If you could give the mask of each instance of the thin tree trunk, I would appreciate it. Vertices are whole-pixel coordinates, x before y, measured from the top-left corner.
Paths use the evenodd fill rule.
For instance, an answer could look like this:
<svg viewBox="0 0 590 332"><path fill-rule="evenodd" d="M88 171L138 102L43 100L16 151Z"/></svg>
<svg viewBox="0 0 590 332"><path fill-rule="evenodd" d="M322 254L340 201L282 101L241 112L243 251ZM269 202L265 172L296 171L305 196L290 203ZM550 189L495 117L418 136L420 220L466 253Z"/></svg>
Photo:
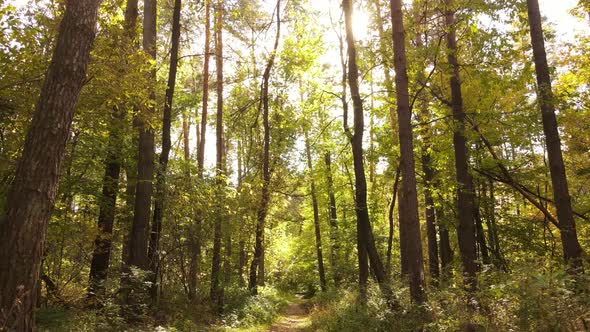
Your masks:
<svg viewBox="0 0 590 332"><path fill-rule="evenodd" d="M277 28L274 45L269 58L267 65L263 74L262 86L261 90L264 136L264 140L262 164L262 185L260 205L257 212L257 216L255 248L252 262L250 268L249 280L248 287L253 295L257 295L257 287L259 283L257 274L259 267L262 268L261 279L264 280L263 276L264 272L264 232L265 222L270 195L269 185L271 175L269 165L270 129L269 122L269 101L268 90L271 71L273 67L280 37L280 11L281 9L280 4L281 0L277 0L276 11Z"/></svg>
<svg viewBox="0 0 590 332"><path fill-rule="evenodd" d="M476 223L476 237L477 243L479 247L479 251L481 255L481 262L485 265L490 264L490 260L488 247L485 239L485 235L482 221L479 209L476 207L474 212Z"/></svg>
<svg viewBox="0 0 590 332"><path fill-rule="evenodd" d="M399 240L406 243L403 247L407 251L401 251L401 255L408 257L404 260L408 263L408 272L410 280L410 293L413 302L421 304L426 301L422 247L418 209L418 202L416 186L415 164L413 153L413 138L411 118L411 109L409 97L409 82L407 72L405 41L405 34L403 20L402 4L401 0L390 0L391 10L393 43L394 47L394 66L396 73L397 113L398 117L401 160L400 167L402 178L399 207L398 207L400 222L400 235L405 230Z"/></svg>
<svg viewBox="0 0 590 332"><path fill-rule="evenodd" d="M315 237L316 251L318 263L318 269L321 289L324 293L326 290L326 282L322 250L321 232L320 228L319 211L315 182L313 178L313 169L311 157L311 150L309 142L309 137L306 131L305 136L306 151L307 163L308 169L310 173L310 190L312 201L314 223Z"/></svg>
<svg viewBox="0 0 590 332"><path fill-rule="evenodd" d="M126 110L120 107L113 107L112 123L109 127L109 140L107 150L107 156L105 160L105 174L103 181L102 197L99 205L100 207L98 222L99 233L95 239L95 243L89 276L90 282L88 293L89 296L93 296L104 289L104 282L106 281L110 258L110 254L112 243L112 234L116 208L116 203L122 159L123 135L122 130L123 120L126 115ZM136 28L138 12L137 0L129 0L126 4L124 28L126 38L121 46L125 47L129 46L133 47L134 41L136 37ZM128 249L127 242L129 237L124 237L124 249ZM124 265L127 260L123 260ZM123 70L121 74L125 74Z"/></svg>
<svg viewBox="0 0 590 332"><path fill-rule="evenodd" d="M124 226L127 231L123 233L122 246L122 254L121 261L122 259L121 271L125 272L128 270L129 262L129 239L130 227L133 221L133 216L132 212L134 207L135 197L135 193L137 178L136 172L137 170L135 158L127 158L125 162L126 189L125 192L125 209L126 217L124 222ZM125 286L125 273L121 273L121 286Z"/></svg>
<svg viewBox="0 0 590 332"><path fill-rule="evenodd" d="M422 170L424 174L424 187L423 191L425 208L425 216L427 231L428 246L429 268L431 278L431 282L434 286L438 283L440 275L438 246L437 239L436 218L433 195L433 189L435 173L432 165L431 148L431 128L429 123L431 115L428 108L429 106L428 101L420 101L420 120L423 124L420 129L420 134L422 143L421 148L421 156ZM425 31L424 22L424 13L417 8L418 3L414 2L416 9L414 14L415 18L417 31L415 40L417 49L424 49L423 35ZM418 74L418 81L425 82L425 66L421 65Z"/></svg>
<svg viewBox="0 0 590 332"><path fill-rule="evenodd" d="M438 208L440 209L435 209L436 217L438 221L439 248L441 268L441 281L445 281L449 280L452 275L452 267L453 253L450 244L450 239L448 230L446 226L442 223L443 217L443 208Z"/></svg>
<svg viewBox="0 0 590 332"><path fill-rule="evenodd" d="M208 111L209 85L209 66L211 30L210 25L211 0L205 0L205 37L204 56L203 79L203 93L200 129L199 135L200 135L197 151L198 174L200 179L202 179L203 175L206 135Z"/></svg>
<svg viewBox="0 0 590 332"><path fill-rule="evenodd" d="M560 229L564 258L569 267L569 272L575 274L583 272L582 255L582 250L578 241L576 228L563 158L557 120L555 112L554 97L552 90L551 81L546 55L540 10L538 0L527 0L527 4L531 39L537 79L537 87L538 101L542 115L543 128L546 142L554 198Z"/></svg>
<svg viewBox="0 0 590 332"><path fill-rule="evenodd" d="M95 296L104 290L104 284L107 278L107 274L109 265L112 241L112 235L116 209L116 201L118 193L119 179L121 167L122 133L122 121L126 113L115 106L109 130L109 141L107 147L107 155L105 159L105 173L103 179L102 195L99 202L99 207L98 228L99 232L94 241L94 249L92 257L89 276L90 282L88 293L89 296Z"/></svg>
<svg viewBox="0 0 590 332"><path fill-rule="evenodd" d="M199 181L203 180L205 145L206 130L208 113L209 79L210 32L210 15L211 7L210 0L205 0L205 38L204 55L203 78L203 93L200 130L197 124L197 174ZM197 298L198 277L200 273L201 251L202 211L197 211L194 223L194 230L190 240L191 244L191 257L189 263L189 299L194 302Z"/></svg>
<svg viewBox="0 0 590 332"><path fill-rule="evenodd" d="M425 217L427 226L428 246L429 268L430 273L433 283L437 282L440 276L439 263L436 222L436 217L432 192L433 187L434 173L431 163L431 158L429 150L430 146L430 142L428 137L430 128L425 128L423 132L422 159L422 168L424 175L424 187Z"/></svg>
<svg viewBox="0 0 590 332"><path fill-rule="evenodd" d="M455 154L455 161L456 175L458 186L458 205L457 209L459 217L459 223L457 229L459 248L462 261L464 279L464 283L469 291L475 291L477 287L477 283L476 274L477 270L476 257L476 249L474 213L474 192L473 181L469 171L468 147L465 135L465 113L463 107L463 101L461 89L460 70L459 64L457 58L457 46L455 28L455 15L452 9L452 0L445 0L445 22L447 34L448 61L453 70L451 74L450 83L452 98L452 105L453 117L456 123L453 138L453 143Z"/></svg>
<svg viewBox="0 0 590 332"><path fill-rule="evenodd" d="M386 261L386 272L391 275L391 262L393 245L394 229L394 214L399 184L400 174L400 167L398 166L395 172L395 178L392 193L392 197L389 205L388 218L389 228L388 241Z"/></svg>
<svg viewBox="0 0 590 332"><path fill-rule="evenodd" d="M330 261L332 268L335 289L339 287L341 280L341 276L337 260L339 248L338 239L338 221L337 210L331 164L331 154L329 150L325 154L324 159L326 167L326 179L328 188L330 219L330 242L331 248L330 257Z"/></svg>
<svg viewBox="0 0 590 332"><path fill-rule="evenodd" d="M148 256L150 263L150 269L152 273L152 277L151 296L153 301L157 300L158 294L157 290L158 286L157 277L160 273L159 259L159 246L162 224L163 214L166 201L166 176L171 146L171 136L172 106L176 82L176 78L178 63L180 35L180 20L182 0L174 0L171 43L169 77L165 97L162 125L162 150L159 159L159 166L156 181L156 192L154 206L154 213L149 245Z"/></svg>
<svg viewBox="0 0 590 332"><path fill-rule="evenodd" d="M223 21L222 17L223 13L222 0L217 0L217 4L215 8L215 38L217 103L216 126L216 183L217 199L216 206L217 212L215 218L211 278L211 282L210 297L214 307L220 314L223 310L223 286L221 283L221 264L222 226L225 218L223 208L224 196L223 191L225 171L225 156L223 118L223 50L222 27Z"/></svg>
<svg viewBox="0 0 590 332"><path fill-rule="evenodd" d="M348 49L348 79L351 96L353 102L354 118L354 133L351 138L353 156L355 179L355 192L357 223L358 249L359 259L359 279L362 297L368 276L368 269L363 268L367 265L366 260L363 256L368 257L373 271L378 282L381 290L389 305L393 307L397 305L395 301L393 293L390 287L388 278L376 248L369 218L367 206L367 185L364 167L362 142L363 140L364 122L363 107L358 84L358 72L355 43L352 28L352 0L343 0L342 4L345 18L346 34L346 38ZM362 253L366 251L366 256Z"/></svg>
<svg viewBox="0 0 590 332"><path fill-rule="evenodd" d="M22 155L16 170L15 177L7 195L6 210L0 221L0 312L4 313L0 319L0 329L23 331L31 331L35 329L34 313L42 254L44 249L48 223L56 197L60 171L77 99L85 79L90 50L95 37L96 23L100 0L67 1L64 16L60 24L56 45L26 138Z"/></svg>
<svg viewBox="0 0 590 332"><path fill-rule="evenodd" d="M149 221L151 213L151 202L153 190L154 164L154 133L145 119L139 119L139 154L137 167L138 171L138 178L136 188L135 196L134 219L130 236L129 255L129 264L147 272L149 268L148 250L149 232ZM156 56L156 19L157 11L156 0L145 0L144 7L143 36L143 48L150 58L155 60ZM155 101L155 86L156 74L155 67L152 67L148 75L148 96L150 100ZM146 113L144 117L149 117L155 114L154 103L145 110Z"/></svg>

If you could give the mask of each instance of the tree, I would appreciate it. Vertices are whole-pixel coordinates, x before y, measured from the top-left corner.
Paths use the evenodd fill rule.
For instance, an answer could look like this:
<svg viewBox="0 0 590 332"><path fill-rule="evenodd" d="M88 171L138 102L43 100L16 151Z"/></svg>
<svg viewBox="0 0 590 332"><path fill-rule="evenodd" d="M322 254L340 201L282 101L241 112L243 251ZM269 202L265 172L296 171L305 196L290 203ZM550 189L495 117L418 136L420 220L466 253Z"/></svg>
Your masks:
<svg viewBox="0 0 590 332"><path fill-rule="evenodd" d="M211 0L205 0L205 39L203 69L203 90L200 129L197 125L197 176L199 181L203 182L204 159L208 111L209 79L210 34L210 22ZM200 272L201 250L201 245L202 211L197 211L195 218L195 231L191 238L191 245L192 249L189 270L189 298L195 301L197 294L196 289L198 280L198 276Z"/></svg>
<svg viewBox="0 0 590 332"><path fill-rule="evenodd" d="M107 148L107 154L105 160L105 169L102 187L102 195L100 199L100 210L97 224L99 232L95 239L95 244L90 269L90 280L88 292L89 296L93 296L103 290L109 267L112 243L112 236L116 210L116 202L118 194L119 179L123 160L123 140L124 120L127 115L127 111L123 105L113 107L110 126L109 127L109 138ZM125 20L123 25L125 38L121 44L124 47L133 44L136 36L137 4L137 0L130 0L126 2ZM121 71L120 75L124 77L125 71Z"/></svg>
<svg viewBox="0 0 590 332"><path fill-rule="evenodd" d="M460 68L457 58L457 45L455 28L455 15L452 0L445 0L445 7L444 12L448 53L447 58L452 70L450 79L452 115L455 122L455 127L453 135L453 144L455 155L456 180L458 185L457 196L457 210L459 222L457 228L458 240L464 275L464 282L468 290L473 291L477 288L476 274L477 270L474 213L475 209L473 181L469 169L468 147L465 132L466 115L463 106L463 98L461 89Z"/></svg>
<svg viewBox="0 0 590 332"><path fill-rule="evenodd" d="M162 123L162 150L160 154L156 180L156 190L153 220L151 228L148 256L150 263L150 268L152 281L151 294L152 300L157 300L158 294L157 279L160 271L159 260L159 245L162 228L163 213L166 201L166 180L171 143L172 102L173 103L178 64L180 37L180 21L182 0L175 0L173 12L171 44L170 57L170 66L164 104Z"/></svg>
<svg viewBox="0 0 590 332"><path fill-rule="evenodd" d="M538 0L527 0L527 5L530 28L530 32L537 82L537 89L538 103L541 110L544 136L546 144L554 198L560 229L564 259L569 266L571 274L583 272L582 251L578 240L575 222L571 205L571 201L563 158L555 110L554 97L551 84L551 79L547 62L539 5Z"/></svg>
<svg viewBox="0 0 590 332"><path fill-rule="evenodd" d="M137 169L137 180L135 194L134 216L129 238L129 255L127 276L129 286L126 301L131 307L133 312L129 312L129 319L138 319L132 315L141 313L144 296L146 295L144 282L154 279L149 275L150 263L148 252L150 232L151 205L153 190L155 144L154 139L154 131L150 124L150 120L155 114L155 94L156 74L155 61L157 51L156 47L157 19L157 0L145 0L144 5L143 36L143 49L147 56L154 62L146 75L147 83L147 93L148 103L144 105L141 113L136 120L139 131Z"/></svg>
<svg viewBox="0 0 590 332"><path fill-rule="evenodd" d="M345 17L346 39L348 50L348 83L353 103L354 125L354 132L351 139L355 180L355 208L357 219L357 225L359 268L359 283L361 291L361 297L366 296L366 282L368 278L368 270L365 256L369 259L371 266L382 292L386 298L390 306L395 306L393 294L388 283L388 277L385 271L376 248L367 207L367 186L364 168L362 141L363 143L364 120L362 99L360 95L358 80L357 56L354 37L352 29L352 0L343 0L342 5Z"/></svg>
<svg viewBox="0 0 590 332"><path fill-rule="evenodd" d="M337 262L338 252L339 247L338 242L338 219L337 210L332 171L332 160L331 153L328 149L324 155L327 188L329 200L330 224L330 242L331 246L330 257L330 262L332 267L334 283L335 288L339 287L341 280L340 268Z"/></svg>
<svg viewBox="0 0 590 332"><path fill-rule="evenodd" d="M86 79L86 72L91 48L95 35L98 10L101 0L67 1L64 16L60 24L58 36L54 51L26 138L22 155L7 197L6 210L0 222L0 327L7 330L30 331L35 329L34 310L37 299L37 289L39 281L40 266L45 245L47 228L56 196L61 166L78 96Z"/></svg>
<svg viewBox="0 0 590 332"><path fill-rule="evenodd" d="M396 73L397 112L399 121L399 134L401 157L400 167L402 179L399 206L401 255L406 262L410 281L410 291L412 298L416 303L421 304L426 301L420 228L418 212L418 203L416 186L415 167L413 152L413 137L411 119L411 109L409 97L409 82L407 72L405 41L405 35L401 0L390 0L391 10L392 28L394 51L394 65Z"/></svg>
<svg viewBox="0 0 590 332"><path fill-rule="evenodd" d="M221 284L221 255L222 225L225 219L223 210L224 200L225 153L224 140L223 105L223 38L222 34L223 28L223 5L221 0L218 0L215 10L215 19L216 17L215 30L216 68L217 80L216 84L217 90L216 141L216 174L217 180L216 186L217 200L216 204L217 214L215 218L213 251L211 277L211 285L210 296L214 306L220 313L223 309L223 288Z"/></svg>
<svg viewBox="0 0 590 332"><path fill-rule="evenodd" d="M270 191L269 187L271 174L269 164L270 133L269 118L269 97L268 93L270 76L274 63L279 42L281 22L280 20L281 0L277 0L277 4L275 8L277 25L277 29L273 49L270 55L262 78L261 97L264 137L263 141L262 172L262 184L260 204L257 211L257 218L255 238L255 246L254 253L250 268L248 288L254 296L257 294L258 279L259 267L264 265L264 232L265 222L270 196Z"/></svg>
<svg viewBox="0 0 590 332"><path fill-rule="evenodd" d="M311 149L308 135L306 130L305 135L306 152L307 166L310 173L310 192L312 201L313 215L315 238L316 252L318 264L317 263L320 282L321 290L326 292L326 282L323 259L322 250L322 245L320 225L319 214L319 210L315 182L313 178L313 168L311 156Z"/></svg>

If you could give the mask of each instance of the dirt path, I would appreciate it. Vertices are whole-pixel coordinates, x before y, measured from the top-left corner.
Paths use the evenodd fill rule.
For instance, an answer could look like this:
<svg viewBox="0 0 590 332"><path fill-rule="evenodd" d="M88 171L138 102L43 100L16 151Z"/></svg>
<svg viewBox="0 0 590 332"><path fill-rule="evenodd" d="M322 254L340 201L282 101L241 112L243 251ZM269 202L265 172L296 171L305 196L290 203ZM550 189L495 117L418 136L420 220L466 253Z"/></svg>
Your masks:
<svg viewBox="0 0 590 332"><path fill-rule="evenodd" d="M305 300L297 300L289 304L284 314L279 321L272 325L267 331L270 332L303 331L306 331L309 324L309 313L305 305Z"/></svg>

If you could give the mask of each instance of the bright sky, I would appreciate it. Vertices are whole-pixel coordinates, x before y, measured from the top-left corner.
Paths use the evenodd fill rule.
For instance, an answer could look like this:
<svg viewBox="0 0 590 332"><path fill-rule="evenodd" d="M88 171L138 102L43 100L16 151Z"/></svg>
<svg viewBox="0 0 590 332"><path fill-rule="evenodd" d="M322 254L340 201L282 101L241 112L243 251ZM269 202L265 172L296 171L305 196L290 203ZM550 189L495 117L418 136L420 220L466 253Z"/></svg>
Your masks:
<svg viewBox="0 0 590 332"><path fill-rule="evenodd" d="M588 24L571 16L568 12L570 10L576 5L577 0L539 0L542 14L548 18L555 25L558 35L573 35L572 32L580 31L587 28ZM332 4L336 5L340 4L338 0L313 0L311 3L313 7L323 11ZM19 7L23 7L29 0L8 0L7 3L13 3ZM270 2L274 8L275 0L265 0L265 2ZM407 0L403 2L408 2Z"/></svg>

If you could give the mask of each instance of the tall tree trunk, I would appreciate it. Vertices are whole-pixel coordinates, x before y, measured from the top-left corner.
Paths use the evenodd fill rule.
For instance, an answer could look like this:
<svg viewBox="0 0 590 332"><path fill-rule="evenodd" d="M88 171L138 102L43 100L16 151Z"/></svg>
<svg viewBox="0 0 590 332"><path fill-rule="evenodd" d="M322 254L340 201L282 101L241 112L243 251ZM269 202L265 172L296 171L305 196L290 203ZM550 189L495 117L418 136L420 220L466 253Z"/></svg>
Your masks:
<svg viewBox="0 0 590 332"><path fill-rule="evenodd" d="M217 109L216 120L216 183L217 199L216 206L217 212L215 217L214 232L214 239L212 260L211 281L210 297L214 307L217 311L221 313L223 309L223 287L221 284L221 264L222 226L225 218L223 209L224 203L224 190L225 162L223 116L223 45L222 32L223 16L222 0L217 0L217 4L215 7L215 42L216 64Z"/></svg>
<svg viewBox="0 0 590 332"><path fill-rule="evenodd" d="M261 91L263 120L264 134L264 140L262 164L262 187L260 204L257 213L255 248L252 263L251 261L248 287L253 295L257 295L258 277L257 273L260 266L262 269L262 274L264 274L264 232L265 222L270 195L269 185L271 175L269 165L270 130L269 121L269 99L268 92L270 75L274 64L275 58L279 43L281 22L280 21L280 4L281 0L277 0L276 10L277 29L273 49L270 55L263 75Z"/></svg>
<svg viewBox="0 0 590 332"><path fill-rule="evenodd" d="M338 238L338 221L337 210L334 187L331 164L332 164L330 151L327 151L324 156L324 159L326 167L326 180L328 189L330 218L330 244L331 248L330 255L330 263L332 267L334 284L335 288L339 287L341 280L340 268L337 262L339 249Z"/></svg>
<svg viewBox="0 0 590 332"><path fill-rule="evenodd" d="M120 107L113 107L112 123L109 127L109 139L107 149L107 155L105 159L105 173L103 180L102 196L99 204L100 208L98 222L99 233L95 239L94 248L89 275L90 283L88 291L88 296L93 296L104 289L104 282L106 281L109 264L112 241L111 240L116 209L116 203L122 159L122 155L123 135L122 130L123 120L126 115L126 110ZM136 35L136 28L138 12L137 0L129 0L126 4L124 27L126 39L123 42L123 46L133 46Z"/></svg>
<svg viewBox="0 0 590 332"><path fill-rule="evenodd" d="M364 168L362 140L363 142L364 120L362 100L360 95L358 81L358 72L355 43L352 28L352 0L343 0L342 4L345 18L346 36L346 40L348 48L348 79L351 96L353 102L354 118L354 132L351 138L355 178L355 192L357 223L358 249L359 259L359 278L362 296L362 289L366 284L366 280L368 277L368 271L363 271L366 261L363 252L364 251L370 262L372 269L379 284L381 291L391 307L396 306L394 296L390 287L388 278L376 248L369 218L367 207L367 183Z"/></svg>
<svg viewBox="0 0 590 332"><path fill-rule="evenodd" d="M569 267L569 272L574 274L583 272L582 255L582 250L578 241L575 222L571 205L571 201L561 147L561 143L559 135L550 75L546 56L540 11L538 0L527 0L527 4L531 39L537 79L537 89L538 101L542 115L543 128L545 137L554 198L560 229L564 258Z"/></svg>
<svg viewBox="0 0 590 332"><path fill-rule="evenodd" d="M411 119L411 109L409 97L409 82L407 72L405 41L405 34L403 20L402 4L401 0L390 0L391 7L392 29L394 52L394 66L396 73L397 113L398 117L401 160L400 167L402 178L399 207L400 229L400 243L405 242L406 244L400 247L407 251L401 251L401 255L408 257L404 260L408 263L408 272L410 280L410 291L412 300L416 303L420 304L426 301L421 238L416 185L415 165L413 153L413 137ZM402 228L405 230L402 237Z"/></svg>
<svg viewBox="0 0 590 332"><path fill-rule="evenodd" d="M315 237L316 251L318 263L318 269L321 289L324 293L326 290L326 282L322 250L321 232L320 227L319 210L316 191L315 182L313 178L313 168L311 156L311 149L307 132L305 134L306 153L308 169L310 173L310 190L312 201L314 223Z"/></svg>
<svg viewBox="0 0 590 332"><path fill-rule="evenodd" d="M0 329L20 331L31 331L35 329L34 314L42 255L44 248L48 224L57 193L60 171L77 99L85 79L90 50L95 37L97 14L101 0L66 1L66 10L60 25L56 44L46 77L36 107L31 124L28 130L21 159L17 167L15 177L7 195L6 210L0 221L0 312L5 313L0 318Z"/></svg>
<svg viewBox="0 0 590 332"><path fill-rule="evenodd" d="M106 281L110 258L112 239L113 226L115 217L120 172L121 168L122 132L122 122L125 112L115 107L109 130L109 139L107 147L107 155L105 159L105 173L103 178L102 195L99 201L98 233L95 239L89 275L90 282L88 292L88 296L94 296L104 290L104 282Z"/></svg>
<svg viewBox="0 0 590 332"><path fill-rule="evenodd" d="M153 190L154 164L154 133L147 122L145 118L153 116L155 113L154 102L146 108L144 118L139 120L139 148L137 182L135 196L134 218L130 236L129 255L129 264L143 270L148 270L149 266L148 252L149 230L149 221L151 213L151 202ZM156 19L157 11L156 0L145 0L144 5L143 38L143 48L150 58L155 60L156 56ZM155 102L155 88L156 74L155 67L152 67L148 75L148 98Z"/></svg>
<svg viewBox="0 0 590 332"><path fill-rule="evenodd" d="M477 285L476 274L477 270L476 257L476 249L474 213L474 189L472 177L469 172L468 160L468 151L467 140L465 136L465 115L461 90L460 69L457 57L457 46L455 28L455 16L452 6L452 0L445 0L445 22L447 34L448 61L453 70L451 74L450 83L452 98L452 107L453 117L456 123L453 138L453 143L455 154L455 161L456 175L458 186L458 205L457 209L459 217L459 223L457 228L459 248L462 262L464 278L464 283L469 291L475 291Z"/></svg>
<svg viewBox="0 0 590 332"><path fill-rule="evenodd" d="M152 300L157 300L158 295L157 292L158 288L157 277L160 273L159 258L159 244L162 225L163 213L166 201L166 176L171 146L171 136L172 106L175 88L179 53L180 31L181 0L175 0L173 12L169 75L165 98L162 123L162 150L159 159L159 167L157 172L153 222L151 230L148 256L150 263L150 269L152 273L152 279L151 294Z"/></svg>
<svg viewBox="0 0 590 332"><path fill-rule="evenodd" d="M205 151L205 142L208 112L209 80L210 33L210 22L211 0L205 0L205 38L204 55L203 78L203 93L200 129L197 125L197 174L199 181L203 180L204 159ZM197 293L198 275L200 274L201 248L202 211L197 211L195 216L194 229L191 235L191 257L189 263L189 299L195 301L197 297Z"/></svg>
<svg viewBox="0 0 590 332"><path fill-rule="evenodd" d="M129 239L129 255L127 279L129 288L127 289L125 302L130 306L125 314L129 320L141 320L144 313L144 305L148 294L145 282L153 279L149 274L150 263L148 256L148 248L150 233L151 202L153 191L154 166L154 132L149 123L149 119L155 115L155 100L156 68L152 65L147 75L147 92L150 103L144 107L142 116L138 117L137 126L139 130L139 139L138 146L139 150L137 166L137 181L135 194L134 217ZM147 55L155 62L156 56L156 42L157 0L144 0L143 38L143 48Z"/></svg>
<svg viewBox="0 0 590 332"><path fill-rule="evenodd" d="M433 189L435 173L432 165L431 148L431 134L429 105L427 100L420 101L420 121L423 123L420 128L420 134L422 142L421 149L421 157L422 169L424 176L424 187L423 191L425 208L425 216L427 231L428 246L429 268L432 285L437 285L440 275L436 223L436 218L433 195ZM423 35L425 31L424 21L425 17L424 12L418 8L420 3L414 2L415 11L414 15L417 29L415 40L417 49L424 49ZM425 82L425 66L421 64L418 74L418 81Z"/></svg>

